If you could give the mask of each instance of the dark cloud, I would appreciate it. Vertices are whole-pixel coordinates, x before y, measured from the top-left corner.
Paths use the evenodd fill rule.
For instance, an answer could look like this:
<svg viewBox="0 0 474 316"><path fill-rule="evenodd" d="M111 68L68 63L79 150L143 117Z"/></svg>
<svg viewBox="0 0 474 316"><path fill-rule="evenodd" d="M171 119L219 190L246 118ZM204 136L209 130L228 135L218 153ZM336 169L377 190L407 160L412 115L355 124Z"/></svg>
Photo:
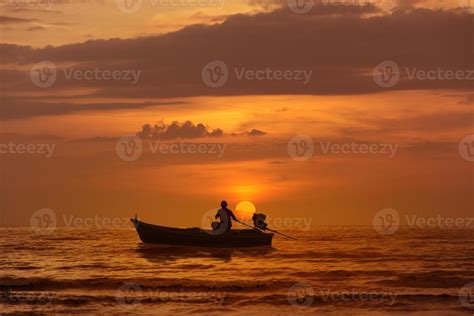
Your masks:
<svg viewBox="0 0 474 316"><path fill-rule="evenodd" d="M28 23L36 21L36 19L29 19L21 18L6 16L0 16L0 24L11 24L24 23Z"/></svg>
<svg viewBox="0 0 474 316"><path fill-rule="evenodd" d="M182 123L175 121L168 125L162 122L154 125L148 124L143 125L142 130L136 134L143 139L165 140L178 139L188 139L210 137L221 137L227 135L223 130L219 128L210 130L209 127L201 123L195 124L190 121L187 121ZM261 136L266 134L265 132L254 129L248 132L228 134L234 136L240 135L249 136Z"/></svg>
<svg viewBox="0 0 474 316"><path fill-rule="evenodd" d="M96 137L84 138L71 140L68 142L73 143L94 143L113 142L117 142L119 139L119 137L112 137L98 136Z"/></svg>
<svg viewBox="0 0 474 316"><path fill-rule="evenodd" d="M396 7L399 10L409 10L414 8L418 5L422 4L422 3L426 1L422 0L397 0Z"/></svg>
<svg viewBox="0 0 474 316"><path fill-rule="evenodd" d="M38 31L45 30L45 28L40 26L33 26L35 27L31 27L26 30L28 31Z"/></svg>
<svg viewBox="0 0 474 316"><path fill-rule="evenodd" d="M142 102L102 103L94 103L80 104L69 102L59 101L53 102L39 101L35 101L28 98L20 98L4 97L0 109L0 121L29 118L36 116L44 116L70 114L85 111L99 111L130 109L137 109L156 106L177 104L181 104L184 102Z"/></svg>
<svg viewBox="0 0 474 316"><path fill-rule="evenodd" d="M261 136L266 135L266 133L260 130L254 129L252 129L249 133L248 131L248 136Z"/></svg>
<svg viewBox="0 0 474 316"><path fill-rule="evenodd" d="M369 13L378 13L382 11L373 0L374 3L368 3L371 1L343 0L316 0L312 1L313 5L309 13L309 14L320 15L334 15L340 14L357 15ZM289 0L248 0L249 5L261 8L267 11L289 7Z"/></svg>
<svg viewBox="0 0 474 316"><path fill-rule="evenodd" d="M285 7L266 13L232 15L221 24L189 26L179 31L163 35L130 39L89 40L85 42L54 47L49 45L41 49L7 44L0 45L3 63L32 64L45 60L53 61L58 66L58 78L54 86L48 88L52 95L73 88L95 88L90 96L103 97L157 98L205 95L241 95L298 94L329 95L358 94L388 91L376 84L371 76L374 66L385 60L394 60L401 68L401 80L392 90L429 89L456 89L465 91L472 88L472 81L446 80L408 80L406 69L435 70L439 68L451 70L473 69L473 15L457 11L419 9L401 10L389 14L363 15L377 11L375 6L326 6L299 16ZM127 85L122 82L98 80L89 82L68 80L61 74L66 63L80 70L95 68L108 69L128 69L141 71L140 81L135 85ZM313 72L307 84L294 80L239 80L236 73L243 69L255 70L267 68L278 70L304 70ZM201 72L205 64L215 60L223 61L229 69L229 79L221 88L211 88L205 85L201 77ZM9 93L37 91L24 71L20 74L4 72L2 79L6 82Z"/></svg>

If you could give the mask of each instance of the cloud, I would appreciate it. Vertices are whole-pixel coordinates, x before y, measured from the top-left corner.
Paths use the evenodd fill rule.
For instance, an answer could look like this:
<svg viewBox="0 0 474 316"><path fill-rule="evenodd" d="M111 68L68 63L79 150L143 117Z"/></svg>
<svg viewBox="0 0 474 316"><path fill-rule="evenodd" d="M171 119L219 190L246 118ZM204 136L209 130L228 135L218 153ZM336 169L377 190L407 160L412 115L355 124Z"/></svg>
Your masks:
<svg viewBox="0 0 474 316"><path fill-rule="evenodd" d="M454 70L472 69L472 52L468 43L472 37L471 15L459 11L418 9L396 11L390 14L363 15L376 12L375 6L333 6L327 5L319 10L313 10L307 14L297 15L285 7L267 13L231 15L223 23L211 25L195 25L164 35L125 39L91 40L81 43L35 49L31 47L8 44L0 45L3 64L32 65L45 59L54 62L58 69L58 77L55 84L47 90L53 94L75 89L89 88L91 97L112 98L162 98L213 95L256 95L289 94L335 95L374 93L388 91L374 83L372 72L375 66L385 60L394 60L401 68L401 80L391 90L436 89L454 89L465 91L470 87L468 81L450 80L408 80L406 69L433 70L441 69ZM140 80L135 86L111 80L82 81L67 80L63 74L64 69L71 66L80 71L90 69L128 69L141 71ZM238 73L243 70L305 70L312 73L307 84L294 80L250 80L239 78ZM12 70L0 73L6 84L6 95L36 92L37 88L29 80L28 69L24 67L15 75ZM229 76L227 82L220 88L210 88L201 79L201 72L206 64L218 59L227 65Z"/></svg>
<svg viewBox="0 0 474 316"><path fill-rule="evenodd" d="M423 4L424 1L422 0L397 0L397 9L400 10L409 10L414 8L418 5Z"/></svg>
<svg viewBox="0 0 474 316"><path fill-rule="evenodd" d="M45 30L45 28L40 26L33 26L35 27L31 27L26 30L28 31L38 31Z"/></svg>
<svg viewBox="0 0 474 316"><path fill-rule="evenodd" d="M251 136L261 136L266 135L266 133L260 130L254 129L253 129L246 135Z"/></svg>
<svg viewBox="0 0 474 316"><path fill-rule="evenodd" d="M346 113L347 119L352 118L356 122L349 126L338 128L337 136L340 138L374 139L385 140L392 138L402 139L401 135L414 135L416 130L416 135L424 135L444 133L455 133L461 130L469 130L473 123L472 114L472 109L446 109L440 108L437 112L417 113L411 113L409 112L392 117L385 117L377 115L367 116L361 116L355 113Z"/></svg>
<svg viewBox="0 0 474 316"><path fill-rule="evenodd" d="M37 13L58 14L62 14L62 12L57 10L47 9L49 8L34 7L34 6L30 8L20 7L16 7L6 6L8 7L6 8L12 12L19 13L23 13L27 12L28 13Z"/></svg>
<svg viewBox="0 0 474 316"><path fill-rule="evenodd" d="M143 139L165 140L178 139L188 139L210 137L221 137L227 135L223 130L219 128L211 130L209 127L201 123L195 124L190 121L186 121L182 123L175 121L168 125L162 122L154 125L147 124L143 125L142 130L136 134ZM245 132L236 134L234 133L229 135L235 136L239 135L252 136L261 136L266 134L265 132L254 129L249 132Z"/></svg>
<svg viewBox="0 0 474 316"><path fill-rule="evenodd" d="M468 105L474 104L474 94L469 94L465 96L465 100L459 102L459 104L463 104Z"/></svg>
<svg viewBox="0 0 474 316"><path fill-rule="evenodd" d="M93 103L81 104L64 101L49 102L32 100L28 98L10 97L4 97L0 109L0 121L12 120L17 119L22 119L39 116L45 116L71 114L84 111L107 111L129 109L137 109L165 105L181 104L185 102L120 102L110 103L106 102L100 103ZM72 96L71 99L76 99L80 97Z"/></svg>
<svg viewBox="0 0 474 316"><path fill-rule="evenodd" d="M369 1L339 0L312 0L313 5L309 13L309 14L320 15L334 15L340 14L357 15L369 13L375 13L382 12L380 6L382 2L377 5L376 0L371 2ZM266 11L272 11L289 7L289 0L250 0L248 2L250 6L260 8Z"/></svg>
<svg viewBox="0 0 474 316"><path fill-rule="evenodd" d="M0 16L0 24L11 24L24 23L28 23L33 22L38 20L35 19L29 19L13 17L5 16Z"/></svg>

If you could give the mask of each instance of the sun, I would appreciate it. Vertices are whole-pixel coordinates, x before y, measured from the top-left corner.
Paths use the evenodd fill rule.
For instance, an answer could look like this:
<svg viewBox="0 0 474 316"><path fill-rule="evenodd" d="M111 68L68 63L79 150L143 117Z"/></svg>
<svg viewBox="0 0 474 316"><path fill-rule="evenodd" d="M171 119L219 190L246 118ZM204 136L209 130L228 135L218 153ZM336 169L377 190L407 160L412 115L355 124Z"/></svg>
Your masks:
<svg viewBox="0 0 474 316"><path fill-rule="evenodd" d="M236 215L239 219L246 220L251 219L253 214L256 212L256 208L254 204L252 202L248 201L241 201L236 205L235 210Z"/></svg>

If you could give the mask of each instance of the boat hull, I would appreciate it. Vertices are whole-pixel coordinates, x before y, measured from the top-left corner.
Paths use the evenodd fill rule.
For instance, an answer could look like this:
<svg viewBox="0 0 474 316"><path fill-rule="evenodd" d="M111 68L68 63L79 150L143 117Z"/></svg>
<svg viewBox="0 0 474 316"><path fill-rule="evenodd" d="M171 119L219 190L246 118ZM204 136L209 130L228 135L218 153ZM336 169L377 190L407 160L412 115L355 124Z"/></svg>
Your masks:
<svg viewBox="0 0 474 316"><path fill-rule="evenodd" d="M131 219L142 242L153 244L174 245L204 247L223 247L227 248L242 247L249 247L270 246L273 238L273 234L266 233L253 229L234 230L221 234L215 234L211 231L197 228L174 228L154 225L145 223L135 219Z"/></svg>

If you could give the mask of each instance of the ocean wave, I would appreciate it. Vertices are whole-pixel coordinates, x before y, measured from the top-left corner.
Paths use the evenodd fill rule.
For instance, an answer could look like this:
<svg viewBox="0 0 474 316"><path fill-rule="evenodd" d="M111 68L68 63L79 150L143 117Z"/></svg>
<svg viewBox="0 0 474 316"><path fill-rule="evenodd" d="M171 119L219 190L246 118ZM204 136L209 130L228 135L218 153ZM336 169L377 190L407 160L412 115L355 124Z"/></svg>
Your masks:
<svg viewBox="0 0 474 316"><path fill-rule="evenodd" d="M473 272L461 271L430 271L432 272L418 273L407 273L398 275L393 278L384 280L379 280L371 283L384 286L395 287L420 288L459 288L468 283L473 282L474 278Z"/></svg>
<svg viewBox="0 0 474 316"><path fill-rule="evenodd" d="M316 292L312 295L308 295L306 299L311 298L311 305L321 306L326 305L349 305L355 308L359 302L367 307L371 306L398 307L408 306L415 303L422 304L431 304L436 303L443 304L452 303L459 306L458 295L442 294L406 294L367 292L360 292L356 293L346 292ZM289 295L279 294L269 294L267 295L257 296L252 298L242 299L234 304L243 306L248 305L268 304L275 305L289 305Z"/></svg>
<svg viewBox="0 0 474 316"><path fill-rule="evenodd" d="M141 289L138 293L118 290L111 293L98 295L94 293L67 294L59 292L45 292L0 291L0 305L5 304L50 305L60 305L73 307L106 304L119 304L123 305L168 303L173 302L195 304L210 304L219 303L222 307L227 306L239 307L248 306L258 306L264 304L278 306L296 304L286 293L270 293L266 292L258 293L236 292L221 291L217 293L190 291L154 291ZM451 305L456 308L459 304L457 295L443 294L402 294L378 292L343 292L315 291L314 294L306 296L303 300L310 300L309 305L320 307L325 306L345 306L371 308L377 307L384 308L401 308L416 305L420 310L423 306L446 305Z"/></svg>
<svg viewBox="0 0 474 316"><path fill-rule="evenodd" d="M396 275L397 271L387 270L335 270L331 271L300 271L289 273L290 276L295 277L307 278L309 277L313 278L328 279L341 279L358 277L371 276L385 276L383 277L389 276Z"/></svg>
<svg viewBox="0 0 474 316"><path fill-rule="evenodd" d="M226 281L204 280L175 279L157 278L132 278L126 279L104 278L74 279L56 279L36 277L29 278L3 277L0 280L0 290L60 290L83 289L92 289L96 290L105 289L117 289L126 284L137 284L142 289L179 289L207 291L218 291L223 290L231 292L236 291L253 291L265 288L286 287L291 286L292 282L274 281L269 282L261 281Z"/></svg>

